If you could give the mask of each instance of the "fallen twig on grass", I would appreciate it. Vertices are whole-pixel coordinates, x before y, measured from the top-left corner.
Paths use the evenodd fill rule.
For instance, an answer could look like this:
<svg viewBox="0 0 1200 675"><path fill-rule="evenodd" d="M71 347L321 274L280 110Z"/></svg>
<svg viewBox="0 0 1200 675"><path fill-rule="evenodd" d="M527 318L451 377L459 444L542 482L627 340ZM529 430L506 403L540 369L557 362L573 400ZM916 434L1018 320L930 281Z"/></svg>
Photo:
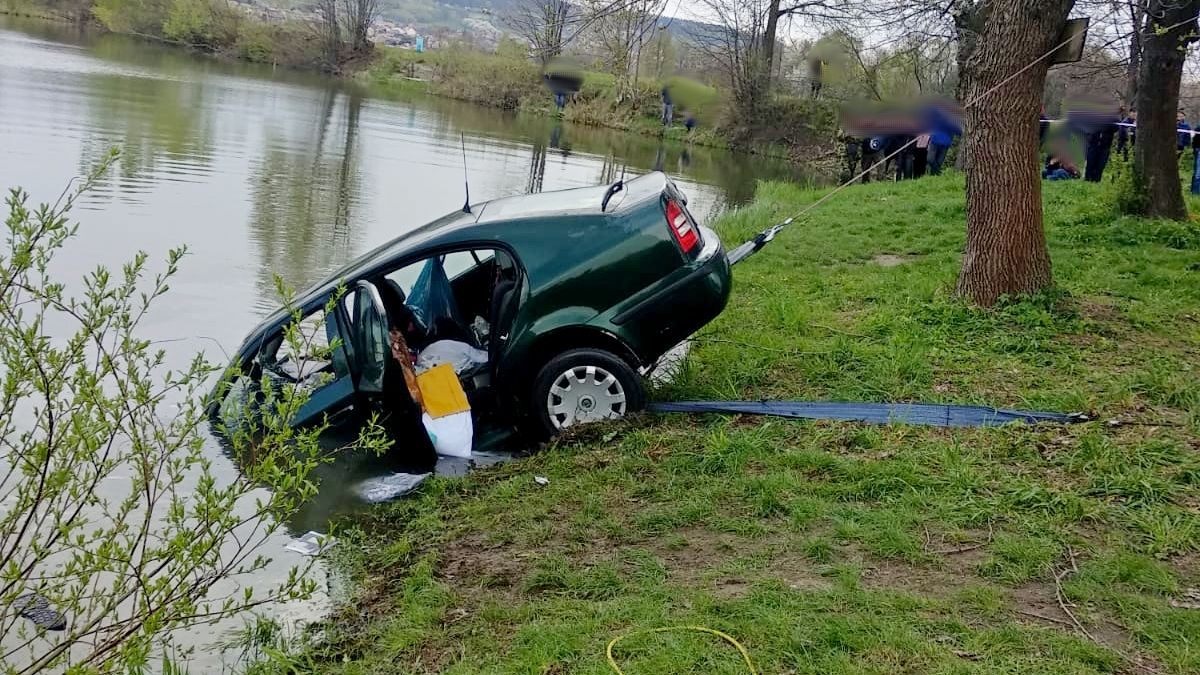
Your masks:
<svg viewBox="0 0 1200 675"><path fill-rule="evenodd" d="M1060 619L1029 611L1019 609L1015 611L1020 614L1041 620L1069 627L1073 627L1073 624L1067 621Z"/></svg>
<svg viewBox="0 0 1200 675"><path fill-rule="evenodd" d="M1066 601L1062 586L1063 579L1070 574L1078 572L1075 555L1072 547L1068 545L1067 549L1070 565L1055 573L1055 595L1060 607L1069 618L1076 629L1092 641L1105 646L1088 631L1070 609L1071 604Z"/></svg>
<svg viewBox="0 0 1200 675"><path fill-rule="evenodd" d="M950 549L943 549L932 551L930 552L939 555L950 555L963 553L979 549L989 544L990 540L975 544L958 548Z"/></svg>
<svg viewBox="0 0 1200 675"><path fill-rule="evenodd" d="M1055 573L1055 596L1062 611L1069 617L1074 628L1095 644L1113 652L1137 670L1157 675L1162 672L1159 668L1147 663L1140 658L1131 655L1099 639L1086 629L1070 608L1076 606L1066 600L1062 585L1063 580L1068 576L1079 572L1074 549L1068 544L1067 549L1069 565Z"/></svg>

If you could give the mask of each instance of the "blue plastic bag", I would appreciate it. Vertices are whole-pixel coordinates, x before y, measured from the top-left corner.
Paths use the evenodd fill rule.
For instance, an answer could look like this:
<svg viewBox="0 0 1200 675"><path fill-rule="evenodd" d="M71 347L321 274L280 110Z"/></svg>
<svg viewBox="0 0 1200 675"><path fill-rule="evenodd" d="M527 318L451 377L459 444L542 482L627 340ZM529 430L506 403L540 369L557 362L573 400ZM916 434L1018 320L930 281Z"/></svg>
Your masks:
<svg viewBox="0 0 1200 675"><path fill-rule="evenodd" d="M435 257L427 260L412 288L406 303L414 310L425 325L432 328L438 324L439 320L448 319L457 325L461 325L460 316L454 296L440 257Z"/></svg>

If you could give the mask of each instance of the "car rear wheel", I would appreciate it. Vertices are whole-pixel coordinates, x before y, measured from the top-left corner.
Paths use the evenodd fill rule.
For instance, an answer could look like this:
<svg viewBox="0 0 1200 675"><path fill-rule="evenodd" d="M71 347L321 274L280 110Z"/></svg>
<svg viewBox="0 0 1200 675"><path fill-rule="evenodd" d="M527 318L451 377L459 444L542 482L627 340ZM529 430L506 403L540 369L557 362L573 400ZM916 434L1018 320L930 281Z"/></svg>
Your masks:
<svg viewBox="0 0 1200 675"><path fill-rule="evenodd" d="M533 414L545 432L552 435L578 424L621 417L630 412L640 410L644 404L644 394L640 377L627 363L612 353L597 349L574 349L566 352L554 358L543 367L535 380L530 402Z"/></svg>

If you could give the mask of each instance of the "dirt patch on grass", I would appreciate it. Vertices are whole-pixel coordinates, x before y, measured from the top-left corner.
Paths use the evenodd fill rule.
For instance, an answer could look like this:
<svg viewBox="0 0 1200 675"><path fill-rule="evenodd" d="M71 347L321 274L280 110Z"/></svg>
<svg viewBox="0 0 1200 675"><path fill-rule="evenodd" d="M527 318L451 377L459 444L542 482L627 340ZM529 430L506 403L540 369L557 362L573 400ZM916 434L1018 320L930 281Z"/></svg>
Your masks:
<svg viewBox="0 0 1200 675"><path fill-rule="evenodd" d="M745 596L752 587L752 583L744 579L737 578L718 579L713 586L713 592L718 598L725 599L733 599Z"/></svg>
<svg viewBox="0 0 1200 675"><path fill-rule="evenodd" d="M915 256L887 253L883 253L877 255L870 259L870 263L883 267L895 267L912 262L918 258Z"/></svg>
<svg viewBox="0 0 1200 675"><path fill-rule="evenodd" d="M485 586L489 588L510 588L519 586L531 568L532 553L516 550L510 546L488 543L483 534L471 534L450 543L440 550L440 575L443 579L467 586Z"/></svg>
<svg viewBox="0 0 1200 675"><path fill-rule="evenodd" d="M1081 299L1076 304L1079 313L1083 318L1102 323L1117 323L1124 324L1125 320L1119 309L1116 305L1089 299Z"/></svg>
<svg viewBox="0 0 1200 675"><path fill-rule="evenodd" d="M1035 622L1041 625L1052 625L1067 630L1072 630L1071 619L1057 602L1054 584L1036 580L1008 590L1007 595L1012 609L1026 621Z"/></svg>
<svg viewBox="0 0 1200 675"><path fill-rule="evenodd" d="M1093 611L1085 612L1078 605L1066 604L1075 616L1086 628L1088 636L1080 632L1070 614L1065 611L1056 594L1056 588L1052 582L1035 581L1010 589L1007 594L1011 608L1021 621L1067 632L1106 648L1130 652L1135 648L1130 634L1127 629ZM1138 654L1139 659L1145 658Z"/></svg>
<svg viewBox="0 0 1200 675"><path fill-rule="evenodd" d="M769 576L777 578L794 590L805 591L820 591L827 590L833 587L833 580L821 573L821 565L805 557L784 557L773 562L766 571Z"/></svg>
<svg viewBox="0 0 1200 675"><path fill-rule="evenodd" d="M920 565L898 560L877 560L863 562L862 582L864 586L872 590L891 590L931 597L945 597L970 586L978 585L978 579L972 574L965 574L930 565Z"/></svg>
<svg viewBox="0 0 1200 675"><path fill-rule="evenodd" d="M654 554L662 560L667 570L669 579L680 584L689 585L699 582L706 571L717 567L745 550L747 541L733 535L718 532L700 527L690 527L675 531L671 536L659 538L646 543Z"/></svg>
<svg viewBox="0 0 1200 675"><path fill-rule="evenodd" d="M1170 565L1179 576L1185 585L1200 586L1200 553L1191 553L1178 556L1170 560Z"/></svg>

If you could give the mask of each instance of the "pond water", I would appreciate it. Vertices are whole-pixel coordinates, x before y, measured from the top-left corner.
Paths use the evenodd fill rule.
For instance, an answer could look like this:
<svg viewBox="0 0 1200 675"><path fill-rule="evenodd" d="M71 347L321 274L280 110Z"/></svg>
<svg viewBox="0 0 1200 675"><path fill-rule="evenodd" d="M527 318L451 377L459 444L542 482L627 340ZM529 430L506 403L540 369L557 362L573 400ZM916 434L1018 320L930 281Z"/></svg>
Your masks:
<svg viewBox="0 0 1200 675"><path fill-rule="evenodd" d="M199 350L220 361L263 316L279 304L272 279L277 274L297 288L315 281L367 250L407 230L461 207L463 200L463 136L472 200L603 183L655 169L667 170L688 195L696 217L707 221L728 205L750 200L757 179L805 177L779 160L674 144L428 97L394 99L350 83L316 75L222 62L120 36L93 34L65 25L0 18L0 187L24 186L35 202L54 201L72 178L89 172L114 145L122 151L118 162L72 214L81 224L78 237L57 261L75 279L97 265L118 266L141 248L161 262L170 248L185 243L190 251L170 292L145 323L144 338L164 341L172 364L183 364ZM355 478L380 472L368 461L334 467L320 498L290 526L293 533L322 528L329 514L356 501L344 489ZM218 470L231 473L235 468L221 457ZM440 470L462 472L464 465L450 464Z"/></svg>

